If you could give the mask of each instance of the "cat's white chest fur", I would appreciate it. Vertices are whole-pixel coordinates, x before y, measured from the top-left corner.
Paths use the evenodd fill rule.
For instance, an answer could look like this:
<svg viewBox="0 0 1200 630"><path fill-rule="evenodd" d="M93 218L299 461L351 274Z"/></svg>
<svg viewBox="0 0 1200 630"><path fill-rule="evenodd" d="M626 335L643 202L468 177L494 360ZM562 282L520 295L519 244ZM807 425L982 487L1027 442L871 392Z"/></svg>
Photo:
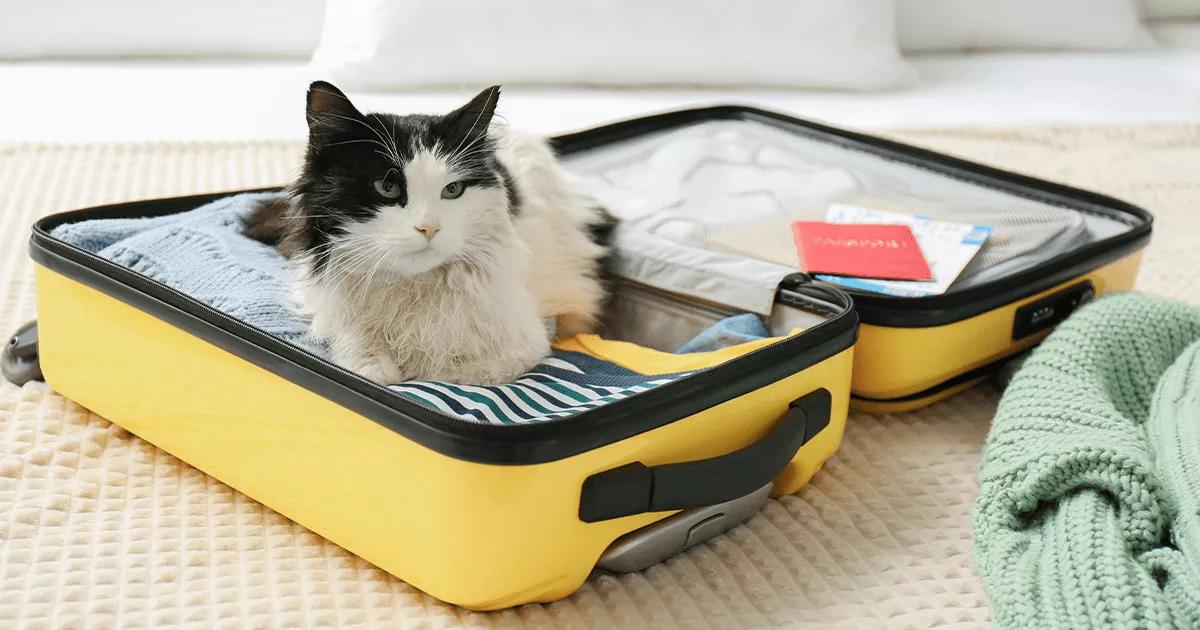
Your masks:
<svg viewBox="0 0 1200 630"><path fill-rule="evenodd" d="M515 254L484 277L458 267L439 268L403 283L373 282L348 291L318 282L305 289L305 300L313 310L313 334L329 340L333 361L354 372L383 383L397 383L411 378L482 384L509 382L537 362L549 352L549 339L539 313L538 304L524 283L524 260Z"/></svg>

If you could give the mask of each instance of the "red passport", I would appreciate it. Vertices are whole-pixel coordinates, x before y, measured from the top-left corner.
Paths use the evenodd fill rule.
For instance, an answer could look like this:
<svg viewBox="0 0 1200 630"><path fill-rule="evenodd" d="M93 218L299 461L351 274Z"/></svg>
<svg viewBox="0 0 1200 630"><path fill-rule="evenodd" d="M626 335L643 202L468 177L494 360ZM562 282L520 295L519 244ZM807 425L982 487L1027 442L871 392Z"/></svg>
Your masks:
<svg viewBox="0 0 1200 630"><path fill-rule="evenodd" d="M798 221L791 224L797 249L806 272L891 280L933 280L932 274L923 254L910 228L905 225L865 224L839 224L811 221Z"/></svg>

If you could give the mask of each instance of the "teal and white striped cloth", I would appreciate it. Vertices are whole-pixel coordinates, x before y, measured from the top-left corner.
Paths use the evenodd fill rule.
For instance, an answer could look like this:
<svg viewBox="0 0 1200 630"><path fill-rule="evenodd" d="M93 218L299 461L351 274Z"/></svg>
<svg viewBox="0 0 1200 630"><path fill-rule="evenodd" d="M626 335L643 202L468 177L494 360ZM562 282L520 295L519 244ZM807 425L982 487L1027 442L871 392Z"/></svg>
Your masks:
<svg viewBox="0 0 1200 630"><path fill-rule="evenodd" d="M455 417L489 424L522 424L566 417L619 400L679 379L689 373L647 376L578 352L554 350L552 354L513 383L496 386L474 386L432 381L410 381L389 387L408 399Z"/></svg>
<svg viewBox="0 0 1200 630"><path fill-rule="evenodd" d="M188 212L153 218L94 220L60 226L53 231L55 237L123 265L321 357L328 358L328 348L308 335L308 322L290 307L289 270L283 258L272 248L243 235L243 220L258 202L276 193L231 195ZM497 424L517 424L559 419L672 382L687 374L643 375L581 353L556 351L529 372L510 384L489 387L460 385L429 381L411 381L390 386L394 391L415 402L466 421ZM704 351L769 336L758 315L744 314L719 322L682 348L680 352Z"/></svg>

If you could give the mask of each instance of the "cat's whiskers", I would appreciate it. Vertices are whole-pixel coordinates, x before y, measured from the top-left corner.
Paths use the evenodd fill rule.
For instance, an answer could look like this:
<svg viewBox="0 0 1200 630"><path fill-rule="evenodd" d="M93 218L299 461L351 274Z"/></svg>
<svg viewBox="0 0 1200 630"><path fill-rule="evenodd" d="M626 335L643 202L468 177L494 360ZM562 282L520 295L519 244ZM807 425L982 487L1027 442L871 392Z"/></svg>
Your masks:
<svg viewBox="0 0 1200 630"><path fill-rule="evenodd" d="M378 145L384 149L389 151L389 146L379 140L368 138L361 138L359 139L355 139L329 143L325 146L340 146L350 144L366 143Z"/></svg>
<svg viewBox="0 0 1200 630"><path fill-rule="evenodd" d="M466 135L461 139L459 144L451 153L451 155L458 153L464 142L474 134L475 130L483 116L485 112L488 112L494 96L498 94L498 90L492 89L487 95L484 102ZM479 138L486 137L487 134L480 134Z"/></svg>
<svg viewBox="0 0 1200 630"><path fill-rule="evenodd" d="M355 255L353 264L347 263L340 274L335 276L335 283L327 290L334 295L341 295L340 291L344 287L349 291L358 287L359 283L346 284L347 280L355 276L357 271L362 268L375 258L376 251L370 248L365 247Z"/></svg>
<svg viewBox="0 0 1200 630"><path fill-rule="evenodd" d="M385 134L388 136L386 140L391 148L390 152L391 158L396 166L398 167L402 166L402 161L397 143L393 132L389 132L387 124L377 114L375 120L380 123L382 130L381 136Z"/></svg>
<svg viewBox="0 0 1200 630"><path fill-rule="evenodd" d="M459 148L448 155L445 159L447 164L454 165L460 165L465 162L468 158L481 153L489 153L494 151L493 142L485 135L480 135L464 147Z"/></svg>
<svg viewBox="0 0 1200 630"><path fill-rule="evenodd" d="M328 263L320 273L313 274L308 280L310 287L342 280L353 273L358 264L365 261L373 252L373 246L363 238L362 243L356 246L346 247L346 241L325 244L322 248L313 248L312 253L309 258L311 261L323 252L329 253ZM344 247L342 251L335 253L333 249L334 246Z"/></svg>
<svg viewBox="0 0 1200 630"><path fill-rule="evenodd" d="M368 236L356 235L341 236L333 239L328 233L322 232L329 240L323 244L312 248L308 251L313 252L331 251L333 247L348 245L351 247L359 243L368 244Z"/></svg>
<svg viewBox="0 0 1200 630"><path fill-rule="evenodd" d="M330 269L326 276L323 280L327 283L334 282L333 286L337 286L338 282L352 274L357 266L369 259L372 251L364 247L349 254L343 254L338 261L333 262L329 265Z"/></svg>
<svg viewBox="0 0 1200 630"><path fill-rule="evenodd" d="M496 242L490 238L486 241L479 239L469 239L458 253L454 260L464 265L473 272L477 273L490 268L495 259L494 246Z"/></svg>
<svg viewBox="0 0 1200 630"><path fill-rule="evenodd" d="M364 143L376 144L384 150L376 149L374 152L382 157L385 161L397 164L402 163L394 146L390 146L383 141L372 139L358 139L328 144L327 146L335 146L343 144Z"/></svg>
<svg viewBox="0 0 1200 630"><path fill-rule="evenodd" d="M368 129L377 137L380 145L385 151L381 155L387 159L393 161L396 166L402 166L402 161L394 141L389 145L387 140L380 131L365 121L357 118L344 116L330 112L325 112L320 115L350 121L356 123Z"/></svg>
<svg viewBox="0 0 1200 630"><path fill-rule="evenodd" d="M367 236L351 235L333 239L320 246L316 247L309 251L319 254L324 253L330 253L329 264L334 274L366 252L370 251L371 243ZM334 248L341 248L340 255L335 255Z"/></svg>
<svg viewBox="0 0 1200 630"><path fill-rule="evenodd" d="M378 257L366 275L364 280L360 281L363 287L370 288L374 279L376 272L380 270L389 257L390 252L383 250Z"/></svg>
<svg viewBox="0 0 1200 630"><path fill-rule="evenodd" d="M391 145L393 148L394 153L397 157L396 161L396 165L400 167L399 152L397 142L395 136L395 124L396 120L392 118L392 123L391 130L388 135L390 139ZM387 131L387 127L384 127L384 130Z"/></svg>
<svg viewBox="0 0 1200 630"><path fill-rule="evenodd" d="M493 150L489 147L483 147L471 153L456 158L452 161L447 162L453 170L461 172L466 176L473 172L477 172L478 165L472 165L470 162L476 155L487 155ZM477 168L471 168L474 166Z"/></svg>
<svg viewBox="0 0 1200 630"><path fill-rule="evenodd" d="M334 218L337 219L345 219L345 214L305 214L302 218L309 219Z"/></svg>

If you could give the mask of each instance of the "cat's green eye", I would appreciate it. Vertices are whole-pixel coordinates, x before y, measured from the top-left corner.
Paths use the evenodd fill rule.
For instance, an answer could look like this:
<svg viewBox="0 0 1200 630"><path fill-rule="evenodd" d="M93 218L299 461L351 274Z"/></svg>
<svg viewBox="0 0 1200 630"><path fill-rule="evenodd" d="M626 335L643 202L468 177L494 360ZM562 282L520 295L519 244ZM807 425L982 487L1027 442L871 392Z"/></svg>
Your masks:
<svg viewBox="0 0 1200 630"><path fill-rule="evenodd" d="M444 199L455 199L461 196L465 190L466 186L462 181L456 181L448 184L441 190L441 197Z"/></svg>
<svg viewBox="0 0 1200 630"><path fill-rule="evenodd" d="M377 178L373 182L373 187L377 194L386 199L398 199L404 192L399 182L390 174Z"/></svg>

